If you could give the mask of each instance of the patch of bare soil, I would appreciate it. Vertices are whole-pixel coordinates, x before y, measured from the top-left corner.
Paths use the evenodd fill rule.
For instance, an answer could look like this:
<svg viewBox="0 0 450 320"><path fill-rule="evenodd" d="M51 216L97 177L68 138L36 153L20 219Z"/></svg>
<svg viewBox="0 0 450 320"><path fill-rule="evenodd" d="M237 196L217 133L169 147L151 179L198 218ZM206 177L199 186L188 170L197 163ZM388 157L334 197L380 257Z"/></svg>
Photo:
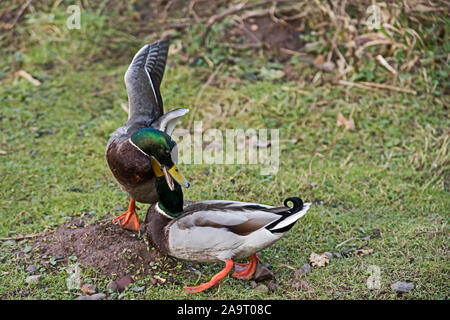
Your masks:
<svg viewBox="0 0 450 320"><path fill-rule="evenodd" d="M240 24L234 26L228 30L229 40L234 41L240 38L245 38L245 45L251 48L262 48L268 51L274 60L280 62L284 62L291 58L293 53L301 50L305 44L300 37L302 29L295 23L288 24L283 22L277 21L268 14L259 16L246 19Z"/></svg>
<svg viewBox="0 0 450 320"><path fill-rule="evenodd" d="M142 276L152 275L156 272L171 269L177 264L176 260L162 255L146 243L143 235L139 236L138 232L129 231L113 224L110 218L90 224L86 224L85 219L76 217L66 225L60 226L52 232L36 238L31 246L38 249L38 254L42 263L51 258L56 259L60 263L69 264L71 256L77 256L76 262L84 266L91 266L101 273L117 279L125 275Z"/></svg>

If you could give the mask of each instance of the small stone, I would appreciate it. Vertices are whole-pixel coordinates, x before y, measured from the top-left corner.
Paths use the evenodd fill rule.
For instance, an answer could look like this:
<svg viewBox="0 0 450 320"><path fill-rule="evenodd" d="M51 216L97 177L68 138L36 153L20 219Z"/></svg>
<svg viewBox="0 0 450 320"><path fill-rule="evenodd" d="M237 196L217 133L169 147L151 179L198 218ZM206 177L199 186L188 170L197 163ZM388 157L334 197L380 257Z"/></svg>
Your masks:
<svg viewBox="0 0 450 320"><path fill-rule="evenodd" d="M295 271L294 275L296 278L300 278L302 274L309 274L311 271L311 267L308 263L303 265L300 268Z"/></svg>
<svg viewBox="0 0 450 320"><path fill-rule="evenodd" d="M335 69L335 65L334 63L330 61L331 62L325 62L321 64L316 65L317 68L325 72L331 72Z"/></svg>
<svg viewBox="0 0 450 320"><path fill-rule="evenodd" d="M268 284L268 287L270 291L274 292L279 286L276 282L272 281L271 280Z"/></svg>
<svg viewBox="0 0 450 320"><path fill-rule="evenodd" d="M333 254L329 252L324 252L324 255L328 257L329 259L333 258Z"/></svg>
<svg viewBox="0 0 450 320"><path fill-rule="evenodd" d="M42 277L42 275L31 275L33 276L28 276L25 281L27 283L39 283Z"/></svg>
<svg viewBox="0 0 450 320"><path fill-rule="evenodd" d="M257 24L252 24L250 27L251 31L255 32L256 31L260 28L259 27Z"/></svg>
<svg viewBox="0 0 450 320"><path fill-rule="evenodd" d="M255 281L251 281L250 284L251 287L254 288L258 285L257 284Z"/></svg>
<svg viewBox="0 0 450 320"><path fill-rule="evenodd" d="M130 284L134 282L134 280L130 277L132 276L127 275L116 281L116 282L118 286L119 291L121 292Z"/></svg>
<svg viewBox="0 0 450 320"><path fill-rule="evenodd" d="M37 270L35 266L33 265L31 265L27 267L26 270L27 272L33 274L37 272Z"/></svg>
<svg viewBox="0 0 450 320"><path fill-rule="evenodd" d="M145 290L145 287L143 286L139 286L131 288L132 291L136 292L140 292Z"/></svg>
<svg viewBox="0 0 450 320"><path fill-rule="evenodd" d="M76 192L80 193L84 191L80 188L76 187L72 187L67 189L65 189L69 192Z"/></svg>
<svg viewBox="0 0 450 320"><path fill-rule="evenodd" d="M415 285L412 283L398 281L392 284L391 285L391 289L398 292L405 293L415 288Z"/></svg>
<svg viewBox="0 0 450 320"><path fill-rule="evenodd" d="M374 237L381 237L382 235L382 234L380 229L373 229L372 232Z"/></svg>
<svg viewBox="0 0 450 320"><path fill-rule="evenodd" d="M271 267L270 263L263 263L263 266L268 269L272 268Z"/></svg>
<svg viewBox="0 0 450 320"><path fill-rule="evenodd" d="M125 293L121 293L118 297L118 300L120 300L124 298L125 297Z"/></svg>
<svg viewBox="0 0 450 320"><path fill-rule="evenodd" d="M269 269L264 266L260 264L257 264L253 277L256 282L260 282L265 280L269 280L274 278L274 274Z"/></svg>
<svg viewBox="0 0 450 320"><path fill-rule="evenodd" d="M96 293L97 293L97 286L93 284L84 284L81 289L82 293L86 295L92 295Z"/></svg>
<svg viewBox="0 0 450 320"><path fill-rule="evenodd" d="M294 282L292 285L294 289L299 290L304 290L309 288L310 286L310 284L308 282L301 280L302 281Z"/></svg>
<svg viewBox="0 0 450 320"><path fill-rule="evenodd" d="M105 289L110 290L114 292L118 292L119 291L119 287L117 283L115 282L117 281L110 281Z"/></svg>
<svg viewBox="0 0 450 320"><path fill-rule="evenodd" d="M101 300L105 298L106 296L106 294L102 293L96 293L98 294L88 295L82 295L76 298L75 300Z"/></svg>
<svg viewBox="0 0 450 320"><path fill-rule="evenodd" d="M333 253L333 258L341 259L342 257L342 255L341 254L337 252L333 252L332 255Z"/></svg>
<svg viewBox="0 0 450 320"><path fill-rule="evenodd" d="M119 205L117 207L116 205L113 209L113 210L118 211L125 211L125 208L123 206Z"/></svg>
<svg viewBox="0 0 450 320"><path fill-rule="evenodd" d="M268 293L269 290L267 286L263 284L261 284L259 285L253 289L264 293Z"/></svg>

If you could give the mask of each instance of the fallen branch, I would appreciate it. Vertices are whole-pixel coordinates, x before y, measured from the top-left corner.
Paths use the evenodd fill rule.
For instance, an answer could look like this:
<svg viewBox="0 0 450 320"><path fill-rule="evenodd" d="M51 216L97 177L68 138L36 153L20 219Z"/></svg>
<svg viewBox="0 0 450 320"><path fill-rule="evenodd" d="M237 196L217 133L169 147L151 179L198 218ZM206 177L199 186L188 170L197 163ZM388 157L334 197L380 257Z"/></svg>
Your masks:
<svg viewBox="0 0 450 320"><path fill-rule="evenodd" d="M370 238L370 236L365 236L367 237L359 238L353 237L346 240L335 246L335 248L337 248L341 246L350 241L355 240L364 241L368 241Z"/></svg>
<svg viewBox="0 0 450 320"><path fill-rule="evenodd" d="M366 89L371 90L375 88L376 89L384 89L388 90L417 95L417 91L414 90L401 88L384 84L381 84L369 82L359 82L357 83L343 80L339 80L338 79L337 84L347 86L351 86L363 89Z"/></svg>
<svg viewBox="0 0 450 320"><path fill-rule="evenodd" d="M12 240L16 241L25 239L34 238L39 236L43 234L44 233L34 233L36 234L22 235L14 237L10 237L0 238L0 241L7 241Z"/></svg>

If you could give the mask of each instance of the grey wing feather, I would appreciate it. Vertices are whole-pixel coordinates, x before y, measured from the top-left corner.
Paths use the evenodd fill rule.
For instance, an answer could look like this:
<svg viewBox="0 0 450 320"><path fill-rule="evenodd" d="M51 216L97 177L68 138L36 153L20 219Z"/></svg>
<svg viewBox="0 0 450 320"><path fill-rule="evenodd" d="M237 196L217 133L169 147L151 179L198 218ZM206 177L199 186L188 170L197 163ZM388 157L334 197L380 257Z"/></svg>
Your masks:
<svg viewBox="0 0 450 320"><path fill-rule="evenodd" d="M169 40L159 40L140 49L133 59L124 77L129 101L129 117L127 123L128 128L136 124L148 126L163 114L163 104L160 92L160 88L165 68L169 45Z"/></svg>

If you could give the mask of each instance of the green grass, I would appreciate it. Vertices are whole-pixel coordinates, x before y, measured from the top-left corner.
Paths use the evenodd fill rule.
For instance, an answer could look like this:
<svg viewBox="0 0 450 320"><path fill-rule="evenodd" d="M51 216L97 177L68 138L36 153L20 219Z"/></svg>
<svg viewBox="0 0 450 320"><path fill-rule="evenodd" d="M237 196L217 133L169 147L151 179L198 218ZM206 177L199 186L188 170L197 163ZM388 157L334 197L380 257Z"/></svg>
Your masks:
<svg viewBox="0 0 450 320"><path fill-rule="evenodd" d="M219 287L197 295L186 295L180 285L167 284L150 287L141 292L125 291L125 298L154 299L449 299L448 225L450 206L450 177L448 97L444 85L449 76L434 66L423 66L416 74L402 73L398 80L400 85L413 81L420 89L417 96L380 90L371 91L341 87L328 82L309 83L301 87L295 82L264 79L253 81L241 76L246 72L259 72L269 61L263 56L252 59L243 54L218 73L212 84L199 93L211 72L207 65L189 66L176 54L170 56L162 87L166 110L183 106L196 111L193 120L203 120L203 128L275 128L280 130L281 163L278 174L261 177L258 166L185 165L181 168L193 186L185 191L185 198L190 200L229 199L279 205L286 197L296 195L315 204L308 213L283 239L262 252L263 261L270 263L280 286L275 292L265 294L252 289L249 283L227 277ZM3 50L0 65L0 149L7 153L0 155L0 237L43 232L65 223L73 217L89 213L93 221L103 219L118 205L126 205L127 197L117 186L107 166L104 153L109 134L124 123L126 116L119 104L127 101L123 78L128 62L146 39L129 37L112 23L106 13L100 17L94 10L85 10L82 30L69 30L64 27L66 16L63 9L56 8L54 17L47 20L37 12L16 28L24 40L14 55ZM37 285L27 285L25 267L11 249L24 250L28 241L2 241L0 255L0 299L73 299L75 295L67 290L65 283L67 275L64 265L43 269L44 280ZM290 285L294 270L306 263L311 252L339 251L335 247L346 239L372 235L367 247L375 249L372 255L332 259L329 264L303 277L310 285L309 289L296 291ZM367 290L368 266L377 265L381 271L381 290ZM108 280L91 268L83 269L83 280L95 282L104 292ZM398 295L390 289L390 284L397 281L411 281L417 286L405 295ZM338 112L355 120L355 131L346 131L335 124ZM188 52L197 50L199 29L193 28L186 41L182 42ZM23 69L43 82L38 88L13 74ZM217 44L209 54L214 63L219 63L228 52ZM208 264L198 282L205 281L223 266ZM380 78L391 76L383 68L366 63L367 68ZM185 269L173 276L185 285L193 285ZM382 237L372 237L374 228L381 230ZM179 126L185 129L189 122L189 114ZM304 73L317 73L305 64ZM149 279L142 279L136 286L145 286Z"/></svg>

